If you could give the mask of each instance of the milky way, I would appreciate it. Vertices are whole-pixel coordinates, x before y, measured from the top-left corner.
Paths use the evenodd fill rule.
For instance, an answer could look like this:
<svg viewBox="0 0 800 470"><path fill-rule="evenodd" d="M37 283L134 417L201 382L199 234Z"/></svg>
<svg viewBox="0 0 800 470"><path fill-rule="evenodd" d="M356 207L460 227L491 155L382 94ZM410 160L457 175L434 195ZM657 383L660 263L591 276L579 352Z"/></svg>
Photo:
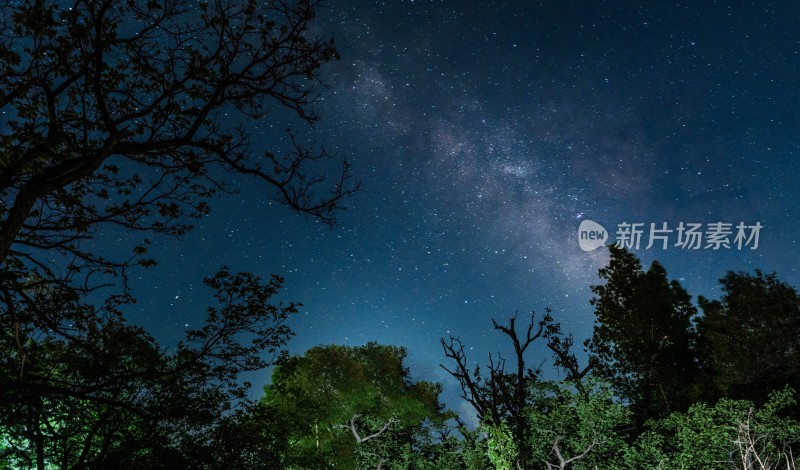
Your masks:
<svg viewBox="0 0 800 470"><path fill-rule="evenodd" d="M776 270L782 279L800 286L796 265L799 211L796 178L800 122L797 84L800 34L790 20L798 17L798 7L787 3L726 6L713 3L632 2L531 2L515 9L462 1L333 2L321 11L317 29L334 33L343 58L323 71L328 86L318 107L324 119L316 129L299 128L299 135L349 157L364 187L334 232L269 203L251 180L241 179L242 194L215 201L215 212L183 243L161 242L162 269L138 281L137 289L153 293L137 307L142 321L157 324L160 336L172 338L197 319L204 300L193 293L200 277L223 264L264 274L278 272L287 278L286 298L302 300L306 306L292 325L298 334L290 346L295 353L318 343L361 344L369 340L408 346L414 375L442 380L439 336L461 335L476 362L503 346L490 321L551 307L557 320L580 339L590 334L593 320L589 287L608 258L605 249L583 253L576 242L579 221L593 219L613 231L619 222L760 222L765 226L758 251L638 250L645 263L659 258L674 278L681 278L691 294L715 295L716 281L728 270ZM262 122L256 127L263 144L278 144L284 123ZM168 304L170 315L153 315Z"/></svg>

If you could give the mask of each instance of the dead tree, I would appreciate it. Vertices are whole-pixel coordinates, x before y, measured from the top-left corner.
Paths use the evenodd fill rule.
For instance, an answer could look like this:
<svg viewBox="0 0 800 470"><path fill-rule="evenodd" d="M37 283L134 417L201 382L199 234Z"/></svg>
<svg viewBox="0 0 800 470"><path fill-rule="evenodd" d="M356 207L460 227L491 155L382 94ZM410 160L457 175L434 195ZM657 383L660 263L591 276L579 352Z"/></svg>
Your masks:
<svg viewBox="0 0 800 470"><path fill-rule="evenodd" d="M495 427L506 421L511 430L513 439L518 443L521 451L519 464L524 468L527 450L525 444L530 440L526 410L529 403L530 386L541 379L543 361L534 369L526 364L526 353L535 341L542 339L553 353L555 366L567 371L565 379L574 382L579 391L584 392L581 380L593 369L593 362L581 369L571 349L573 342L571 335L564 336L558 323L554 322L550 309L546 309L544 316L537 322L533 312L523 334L517 329L517 315L510 318L507 326L492 320L494 328L508 337L512 344L515 363L512 372L507 371L505 358L498 354L496 358L490 352L488 360L488 374L482 373L480 366L470 367L463 344L459 338L451 336L448 341L440 339L446 357L454 361L454 367L440 366L458 381L461 389L461 397L472 406L481 422Z"/></svg>

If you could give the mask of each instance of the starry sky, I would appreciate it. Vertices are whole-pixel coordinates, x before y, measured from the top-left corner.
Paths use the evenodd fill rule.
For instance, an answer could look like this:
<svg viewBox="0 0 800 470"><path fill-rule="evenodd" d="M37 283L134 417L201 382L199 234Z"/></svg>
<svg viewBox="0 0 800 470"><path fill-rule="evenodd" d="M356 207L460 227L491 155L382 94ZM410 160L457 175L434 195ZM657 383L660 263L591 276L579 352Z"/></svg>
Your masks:
<svg viewBox="0 0 800 470"><path fill-rule="evenodd" d="M452 397L454 384L438 366L445 360L438 340L451 334L463 338L470 360L484 362L489 351L508 351L501 334L493 330L491 320L552 308L554 317L580 341L590 335L594 319L589 286L598 282L597 271L609 260L606 248L585 252L578 245L578 225L593 219L611 232L610 243L620 223L668 224L761 223L758 249L683 249L673 246L633 250L647 264L658 258L692 295L717 296L719 279L729 270L775 270L781 280L800 287L796 262L800 229L799 150L800 2L612 1L481 2L461 0L328 1L322 6L316 26L320 34L333 34L343 60L322 69L328 87L318 105L323 120L313 129L291 121L301 138L348 158L364 189L350 199L335 231L271 202L256 180L227 176L241 191L212 200L212 214L181 240L158 240L151 251L161 266L134 275L132 284L140 299L130 314L164 342L176 341L188 326L197 327L211 298L200 282L222 265L267 276L275 272L287 278L282 300L301 300L305 305L290 324L297 334L288 347L295 354L320 343L359 345L369 341L407 346L413 376L445 382ZM274 150L284 145L288 115L276 114L251 125L255 143ZM532 351L532 364L545 359L542 349ZM268 378L263 374L252 379L258 391Z"/></svg>

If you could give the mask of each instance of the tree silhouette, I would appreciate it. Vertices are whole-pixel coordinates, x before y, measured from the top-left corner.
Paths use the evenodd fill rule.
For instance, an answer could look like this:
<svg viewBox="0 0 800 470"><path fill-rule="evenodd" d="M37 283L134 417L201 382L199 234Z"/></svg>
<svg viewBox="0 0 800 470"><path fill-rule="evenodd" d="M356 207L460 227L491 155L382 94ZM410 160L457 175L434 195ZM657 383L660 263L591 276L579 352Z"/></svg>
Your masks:
<svg viewBox="0 0 800 470"><path fill-rule="evenodd" d="M703 337L704 353L707 357L713 377L713 383L720 395L735 399L751 400L758 403L764 403L772 390L779 390L788 384L800 390L800 297L794 288L778 280L775 273L765 275L757 270L754 274L730 272L720 280L724 294L720 300L711 300L701 297L699 303L703 311L699 326Z"/></svg>
<svg viewBox="0 0 800 470"><path fill-rule="evenodd" d="M68 7L59 2L30 1L2 3L0 46L0 189L4 203L0 211L0 261L23 277L32 268L44 279L71 280L74 275L122 270L131 260L111 261L88 249L83 242L105 224L136 231L177 235L191 229L190 219L208 213L207 199L216 192L233 189L224 180L225 173L246 175L264 182L269 196L293 209L333 225L344 198L358 187L349 183L349 164L344 160L342 171L331 180L309 168L330 156L304 147L290 131L285 155L255 145L247 123L288 117L278 109L289 109L303 122L312 123L318 119L313 108L321 64L339 58L332 41L313 38L310 32L317 2L249 1L192 2L177 0L158 2L104 0L92 2L78 1ZM61 272L41 259L44 251L66 257ZM142 256L147 245L135 246L133 254Z"/></svg>
<svg viewBox="0 0 800 470"><path fill-rule="evenodd" d="M527 351L538 341L543 341L554 357L554 365L566 371L565 379L573 383L580 392L584 392L582 381L595 365L591 362L582 369L571 349L573 342L571 335L564 335L559 324L555 322L548 309L538 322L532 312L529 323L519 331L515 316L510 318L507 325L500 324L493 320L494 328L504 334L512 344L515 359L509 370L504 357L490 354L487 366L488 372L481 372L480 366L471 367L460 339L452 336L447 341L442 337L440 341L446 357L455 364L451 368L440 366L457 380L461 389L461 397L472 406L481 422L495 429L501 429L507 425L519 451L514 463L517 468L535 468L541 462L532 462L529 445L531 431L528 416L533 388L542 378L541 362L535 369L529 366Z"/></svg>
<svg viewBox="0 0 800 470"><path fill-rule="evenodd" d="M292 334L284 321L296 311L296 304L276 305L269 303L283 283L277 276L266 282L245 274L233 274L223 270L205 281L216 293L217 306L209 308L204 327L190 331L171 353L157 344L141 327L128 324L112 303L97 307L48 291L37 293L30 304L21 305L1 321L4 333L0 346L4 359L0 387L0 458L18 468L55 466L61 468L152 468L172 464L185 469L212 461L216 451L210 438L227 411L245 398L249 386L240 380L240 373L266 368ZM35 330L30 316L62 319L48 335Z"/></svg>
<svg viewBox="0 0 800 470"><path fill-rule="evenodd" d="M266 148L249 133L253 123L284 128L293 120L313 125L321 65L339 58L332 40L317 38L312 31L317 1L187 0L140 1L112 0L61 2L0 0L0 237L0 395L2 443L0 458L31 466L143 468L166 465L191 466L188 459L207 455L210 436L226 410L246 395L238 373L265 367L291 334L283 322L297 307L270 303L283 281L276 276L265 283L250 275L221 272L207 280L221 306L209 309L205 328L191 332L171 353L160 346L142 329L125 322L124 307L135 300L126 283L132 266L151 267L156 261L145 258L150 234L182 235L192 228L192 219L209 213L208 199L218 192L236 191L226 179L250 177L260 181L267 197L334 227L345 198L359 187L350 180L349 163L304 146L291 130L276 148ZM95 243L94 238L121 234L122 244ZM130 234L143 237L125 247Z"/></svg>
<svg viewBox="0 0 800 470"><path fill-rule="evenodd" d="M630 252L612 245L610 265L600 270L599 275L605 284L591 286L595 296L591 302L595 306L596 320L592 338L587 344L598 365L596 374L612 383L618 395L629 403L639 428L649 418L662 416L671 411L685 411L695 398L695 382L699 374L699 364L696 352L696 337L692 323L697 309L690 303L690 297L677 281L668 281L665 268L655 261L647 271L643 271L639 260Z"/></svg>

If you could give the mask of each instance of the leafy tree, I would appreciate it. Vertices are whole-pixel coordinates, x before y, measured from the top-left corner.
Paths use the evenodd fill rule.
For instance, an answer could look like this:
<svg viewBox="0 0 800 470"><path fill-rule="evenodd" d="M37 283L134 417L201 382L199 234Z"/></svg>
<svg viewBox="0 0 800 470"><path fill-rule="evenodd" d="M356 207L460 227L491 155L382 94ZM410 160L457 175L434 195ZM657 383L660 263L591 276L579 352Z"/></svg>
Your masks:
<svg viewBox="0 0 800 470"><path fill-rule="evenodd" d="M286 424L265 407L256 402L237 408L234 412L224 415L214 427L199 440L186 447L186 454L194 457L189 468L208 468L276 470L285 449L280 446L284 443L279 440L274 430L279 429Z"/></svg>
<svg viewBox="0 0 800 470"><path fill-rule="evenodd" d="M4 376L0 388L0 433L3 437L2 458L17 468L55 466L59 468L153 468L171 464L190 468L192 462L213 461L214 447L207 432L220 424L227 412L245 397L249 385L241 381L240 373L262 369L272 363L272 357L292 334L284 322L296 309L296 305L271 305L270 300L281 286L282 280L276 277L265 283L250 275L235 275L223 270L205 282L215 290L219 306L209 308L206 323L201 329L189 331L171 354L165 351L142 328L128 324L120 314L109 307L95 310L92 305L67 302L50 291L41 292L31 304L39 309L21 308L14 311L21 325L31 324L20 319L37 315L54 317L65 312L71 322L68 340L48 335L37 335L8 328L11 318L5 317L1 347L6 358L18 357L25 367L14 377ZM18 337L26 337L25 343L17 343ZM109 317L99 322L97 316Z"/></svg>
<svg viewBox="0 0 800 470"><path fill-rule="evenodd" d="M796 406L797 396L793 390L787 388L771 393L765 406L758 408L748 401L723 398L715 406L699 403L692 405L686 413L673 413L669 417L651 423L648 428L627 451L622 461L609 466L609 468L653 468L674 469L699 468L716 470L755 469L763 470L796 469L793 458L800 440L800 423L795 419L781 416L785 409Z"/></svg>
<svg viewBox="0 0 800 470"><path fill-rule="evenodd" d="M152 266L156 261L145 258L149 234L181 235L191 229L191 219L209 213L208 199L216 193L236 190L225 181L225 174L249 176L262 182L270 198L333 226L344 199L359 186L349 182L349 166L345 160L331 181L325 179L330 155L307 148L290 131L281 149L256 148L248 130L248 122L268 120L313 123L318 117L313 110L321 65L339 57L331 40L316 38L312 32L316 1L264 1L112 0L57 2L0 0L0 197L0 351L0 425L3 459L15 459L15 466L94 466L142 468L204 456L209 432L245 392L238 372L260 368L272 362L264 352L277 350L289 338L283 320L295 306L272 306L268 301L281 285L279 277L265 283L245 274L220 273L208 280L223 307L209 310L205 328L193 332L170 354L141 329L124 321L124 307L135 300L126 282L132 266ZM114 236L123 242L103 252L92 238Z"/></svg>
<svg viewBox="0 0 800 470"><path fill-rule="evenodd" d="M284 356L273 371L271 384L266 387L262 405L284 422L279 437L287 450L282 462L288 467L315 468L407 468L397 464L407 461L415 442L414 431L427 421L439 424L451 416L443 412L438 400L441 385L423 381L413 382L403 363L406 353L404 348L369 343L359 347L331 345L312 348L301 356Z"/></svg>
<svg viewBox="0 0 800 470"><path fill-rule="evenodd" d="M486 426L488 435L487 442L487 457L496 470L513 470L519 459L519 453L518 446L514 439L510 430L503 421L498 426Z"/></svg>
<svg viewBox="0 0 800 470"><path fill-rule="evenodd" d="M417 470L485 470L489 464L488 458L487 443L480 428L475 430L468 429L458 416L452 416L457 426L447 423L440 425L429 425L418 432L412 452L413 459L410 468Z"/></svg>
<svg viewBox="0 0 800 470"><path fill-rule="evenodd" d="M668 281L665 268L655 261L647 271L643 271L639 260L630 252L612 245L610 264L599 271L599 277L606 282L592 287L595 296L591 301L595 308L596 319L592 339L586 343L598 364L596 372L613 386L617 395L629 403L638 427L642 427L646 419L663 415L671 410L685 411L698 395L698 385L694 382L700 374L700 365L696 350L696 335L692 323L697 309L690 303L690 297L677 281Z"/></svg>
<svg viewBox="0 0 800 470"><path fill-rule="evenodd" d="M533 460L539 463L541 468L554 469L585 469L604 468L626 447L626 441L633 437L624 431L630 428L630 411L620 403L614 401L610 387L592 378L579 390L570 382L543 382L535 386L528 417L532 431L530 441L525 444L531 447Z"/></svg>
<svg viewBox="0 0 800 470"><path fill-rule="evenodd" d="M736 399L745 399L763 403L767 398L770 391L780 389L787 384L793 387L800 387L800 297L794 288L778 280L774 273L766 275L757 270L754 274L729 272L721 281L724 294L720 300L710 300L700 297L699 303L703 311L700 328L704 341L704 350L713 372L714 384L722 395Z"/></svg>

